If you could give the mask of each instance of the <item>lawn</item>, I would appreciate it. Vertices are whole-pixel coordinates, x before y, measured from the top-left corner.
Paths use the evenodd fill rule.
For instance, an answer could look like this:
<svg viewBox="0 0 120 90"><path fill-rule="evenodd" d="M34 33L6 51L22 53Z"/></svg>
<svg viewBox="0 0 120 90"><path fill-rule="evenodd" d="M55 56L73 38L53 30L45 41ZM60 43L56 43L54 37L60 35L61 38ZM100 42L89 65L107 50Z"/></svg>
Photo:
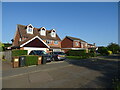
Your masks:
<svg viewBox="0 0 120 90"><path fill-rule="evenodd" d="M87 57L77 56L65 56L69 59L85 59Z"/></svg>

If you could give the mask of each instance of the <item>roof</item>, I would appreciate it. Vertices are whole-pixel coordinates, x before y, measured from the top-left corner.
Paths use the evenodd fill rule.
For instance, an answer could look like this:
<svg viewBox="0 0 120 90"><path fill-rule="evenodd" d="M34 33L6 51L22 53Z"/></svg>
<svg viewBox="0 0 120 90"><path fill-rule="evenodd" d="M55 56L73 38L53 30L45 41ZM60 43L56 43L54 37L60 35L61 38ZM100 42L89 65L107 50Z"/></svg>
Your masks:
<svg viewBox="0 0 120 90"><path fill-rule="evenodd" d="M23 41L21 41L20 40L19 45L15 45L15 46L19 46L31 39L36 36L40 37L42 40L54 40L61 41L61 40L57 34L56 33L56 37L51 37L51 35L49 33L52 31L50 30L46 30L46 36L39 35L41 34L39 32L40 28L33 28L33 34L28 34L26 30L27 28L27 26L23 25L17 24L17 29L20 36L21 37L27 38Z"/></svg>
<svg viewBox="0 0 120 90"><path fill-rule="evenodd" d="M33 30L33 34L27 34L26 30L27 26L18 24L17 27L18 25L18 31L19 29L20 36L30 38L37 35L38 36L42 39L45 40L60 40L61 42L61 40L57 34L56 33L56 37L51 37L51 35L49 34L51 30L46 30L46 36L43 36L39 34L39 32L40 28L34 28Z"/></svg>
<svg viewBox="0 0 120 90"><path fill-rule="evenodd" d="M69 36L65 36L68 38L72 40L78 40L82 42L87 42L81 39Z"/></svg>

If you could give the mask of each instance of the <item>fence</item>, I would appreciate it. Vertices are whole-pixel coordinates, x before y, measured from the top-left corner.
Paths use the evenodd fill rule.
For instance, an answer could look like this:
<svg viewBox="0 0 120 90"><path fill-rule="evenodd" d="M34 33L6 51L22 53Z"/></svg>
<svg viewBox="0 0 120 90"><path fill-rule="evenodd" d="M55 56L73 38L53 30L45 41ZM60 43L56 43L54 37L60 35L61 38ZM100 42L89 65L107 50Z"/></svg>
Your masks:
<svg viewBox="0 0 120 90"><path fill-rule="evenodd" d="M1 53L3 57L4 55L4 59L8 61L9 62L11 62L12 58L12 52L13 51L10 50L6 51L0 52L0 55Z"/></svg>

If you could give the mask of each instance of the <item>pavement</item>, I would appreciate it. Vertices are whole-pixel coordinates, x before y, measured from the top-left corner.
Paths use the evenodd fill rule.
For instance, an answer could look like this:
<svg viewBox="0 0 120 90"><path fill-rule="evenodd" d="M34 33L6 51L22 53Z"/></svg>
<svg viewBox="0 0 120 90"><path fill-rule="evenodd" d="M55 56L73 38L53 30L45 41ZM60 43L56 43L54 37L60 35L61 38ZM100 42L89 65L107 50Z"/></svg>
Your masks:
<svg viewBox="0 0 120 90"><path fill-rule="evenodd" d="M111 56L109 57L100 57L87 59L75 60L65 59L67 60L63 61L52 62L45 65L41 65L28 67L14 68L11 67L10 63L5 62L3 63L2 80L2 84L3 88L110 88L112 85L112 79L119 76L119 65L118 67L119 61L119 56Z"/></svg>

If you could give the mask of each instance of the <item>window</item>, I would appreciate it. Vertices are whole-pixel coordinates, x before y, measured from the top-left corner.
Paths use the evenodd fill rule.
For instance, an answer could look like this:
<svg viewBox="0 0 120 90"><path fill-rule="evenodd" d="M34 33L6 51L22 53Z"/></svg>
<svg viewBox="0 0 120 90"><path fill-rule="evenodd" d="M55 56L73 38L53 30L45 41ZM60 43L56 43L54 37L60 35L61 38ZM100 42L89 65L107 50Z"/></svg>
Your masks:
<svg viewBox="0 0 120 90"><path fill-rule="evenodd" d="M46 29L44 27L40 30L40 34L44 36L46 36Z"/></svg>
<svg viewBox="0 0 120 90"><path fill-rule="evenodd" d="M58 41L54 41L54 44L58 44Z"/></svg>
<svg viewBox="0 0 120 90"><path fill-rule="evenodd" d="M79 43L77 42L75 42L76 46L79 46Z"/></svg>
<svg viewBox="0 0 120 90"><path fill-rule="evenodd" d="M33 34L33 28L34 28L30 23L27 27L27 33L29 34Z"/></svg>
<svg viewBox="0 0 120 90"><path fill-rule="evenodd" d="M32 28L29 27L28 30L28 32L32 32Z"/></svg>
<svg viewBox="0 0 120 90"><path fill-rule="evenodd" d="M56 37L56 31L53 29L51 32L51 37Z"/></svg>
<svg viewBox="0 0 120 90"><path fill-rule="evenodd" d="M52 41L50 40L46 40L47 45L48 44L51 44Z"/></svg>

